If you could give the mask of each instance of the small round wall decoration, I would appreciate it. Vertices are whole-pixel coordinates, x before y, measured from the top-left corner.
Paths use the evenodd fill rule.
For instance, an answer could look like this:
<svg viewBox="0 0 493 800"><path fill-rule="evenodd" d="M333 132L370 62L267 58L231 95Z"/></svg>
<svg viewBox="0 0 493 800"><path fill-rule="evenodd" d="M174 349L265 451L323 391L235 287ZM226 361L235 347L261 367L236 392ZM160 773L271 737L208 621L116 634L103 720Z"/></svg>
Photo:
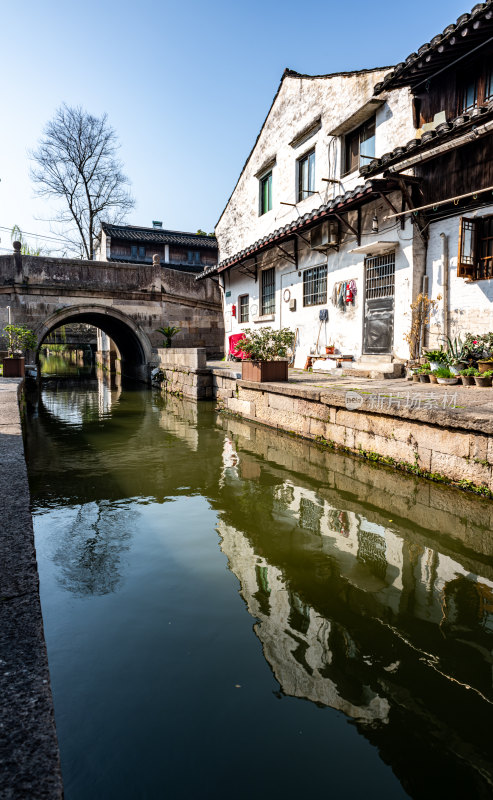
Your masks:
<svg viewBox="0 0 493 800"><path fill-rule="evenodd" d="M253 317L255 317L257 314L258 310L258 306L254 304L250 306L250 312Z"/></svg>
<svg viewBox="0 0 493 800"><path fill-rule="evenodd" d="M289 302L289 301L291 298L291 293L289 288L286 288L283 293L283 298L285 302Z"/></svg>

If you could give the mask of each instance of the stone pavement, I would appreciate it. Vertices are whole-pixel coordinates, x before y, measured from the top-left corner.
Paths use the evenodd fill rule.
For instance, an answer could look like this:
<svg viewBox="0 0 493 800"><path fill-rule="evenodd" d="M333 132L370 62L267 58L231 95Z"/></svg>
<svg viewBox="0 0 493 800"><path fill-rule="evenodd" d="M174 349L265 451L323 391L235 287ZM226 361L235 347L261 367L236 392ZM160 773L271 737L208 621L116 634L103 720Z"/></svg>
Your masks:
<svg viewBox="0 0 493 800"><path fill-rule="evenodd" d="M7 800L26 798L39 800L61 798L63 793L49 673L39 594L39 586L29 494L18 400L19 379L0 379L0 684L0 799Z"/></svg>

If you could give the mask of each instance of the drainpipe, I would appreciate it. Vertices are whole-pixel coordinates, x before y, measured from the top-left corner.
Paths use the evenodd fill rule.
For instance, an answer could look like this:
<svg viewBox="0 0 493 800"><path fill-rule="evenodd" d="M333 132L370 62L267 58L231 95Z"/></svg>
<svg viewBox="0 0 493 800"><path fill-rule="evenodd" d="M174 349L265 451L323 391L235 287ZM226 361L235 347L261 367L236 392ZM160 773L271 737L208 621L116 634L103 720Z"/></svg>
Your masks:
<svg viewBox="0 0 493 800"><path fill-rule="evenodd" d="M442 242L442 259L443 281L443 329L445 338L449 336L449 258L448 237L443 231L440 235Z"/></svg>

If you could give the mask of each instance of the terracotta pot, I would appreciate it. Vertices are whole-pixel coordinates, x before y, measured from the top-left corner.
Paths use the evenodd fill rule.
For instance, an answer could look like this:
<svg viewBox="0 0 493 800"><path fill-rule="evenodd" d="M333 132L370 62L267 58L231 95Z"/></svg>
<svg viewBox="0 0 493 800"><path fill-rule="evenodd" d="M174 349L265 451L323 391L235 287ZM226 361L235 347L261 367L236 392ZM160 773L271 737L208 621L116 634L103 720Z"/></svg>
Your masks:
<svg viewBox="0 0 493 800"><path fill-rule="evenodd" d="M278 361L264 361L242 360L242 379L245 380L259 382L276 382L288 380L288 360Z"/></svg>
<svg viewBox="0 0 493 800"><path fill-rule="evenodd" d="M326 354L334 354L335 352L335 346L325 346Z"/></svg>
<svg viewBox="0 0 493 800"><path fill-rule="evenodd" d="M492 385L492 378L490 377L486 377L476 376L474 377L475 383L476 385L480 387L491 387Z"/></svg>
<svg viewBox="0 0 493 800"><path fill-rule="evenodd" d="M493 361L491 360L478 360L478 369L480 373L482 373L490 370L493 369Z"/></svg>
<svg viewBox="0 0 493 800"><path fill-rule="evenodd" d="M4 358L2 362L3 366L3 377L24 377L25 373L25 361L24 357L14 357L12 358Z"/></svg>
<svg viewBox="0 0 493 800"><path fill-rule="evenodd" d="M427 383L431 382L430 381L430 376L427 374L420 374L419 376L420 382Z"/></svg>
<svg viewBox="0 0 493 800"><path fill-rule="evenodd" d="M468 386L475 385L475 380L474 376L460 376L461 378L462 384Z"/></svg>
<svg viewBox="0 0 493 800"><path fill-rule="evenodd" d="M413 382L420 382L420 378L419 374L413 374L412 377Z"/></svg>
<svg viewBox="0 0 493 800"><path fill-rule="evenodd" d="M430 382L434 384L437 384L437 376L432 374L430 374L429 379L430 377Z"/></svg>

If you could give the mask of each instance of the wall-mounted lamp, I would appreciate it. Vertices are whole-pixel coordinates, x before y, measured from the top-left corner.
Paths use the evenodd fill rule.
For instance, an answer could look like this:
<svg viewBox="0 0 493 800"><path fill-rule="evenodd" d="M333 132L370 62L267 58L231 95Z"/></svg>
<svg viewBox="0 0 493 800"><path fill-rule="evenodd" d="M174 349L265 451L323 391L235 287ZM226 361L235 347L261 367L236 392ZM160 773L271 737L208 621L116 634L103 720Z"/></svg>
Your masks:
<svg viewBox="0 0 493 800"><path fill-rule="evenodd" d="M373 216L372 223L372 233L377 234L378 234L379 230L378 221L376 214Z"/></svg>

